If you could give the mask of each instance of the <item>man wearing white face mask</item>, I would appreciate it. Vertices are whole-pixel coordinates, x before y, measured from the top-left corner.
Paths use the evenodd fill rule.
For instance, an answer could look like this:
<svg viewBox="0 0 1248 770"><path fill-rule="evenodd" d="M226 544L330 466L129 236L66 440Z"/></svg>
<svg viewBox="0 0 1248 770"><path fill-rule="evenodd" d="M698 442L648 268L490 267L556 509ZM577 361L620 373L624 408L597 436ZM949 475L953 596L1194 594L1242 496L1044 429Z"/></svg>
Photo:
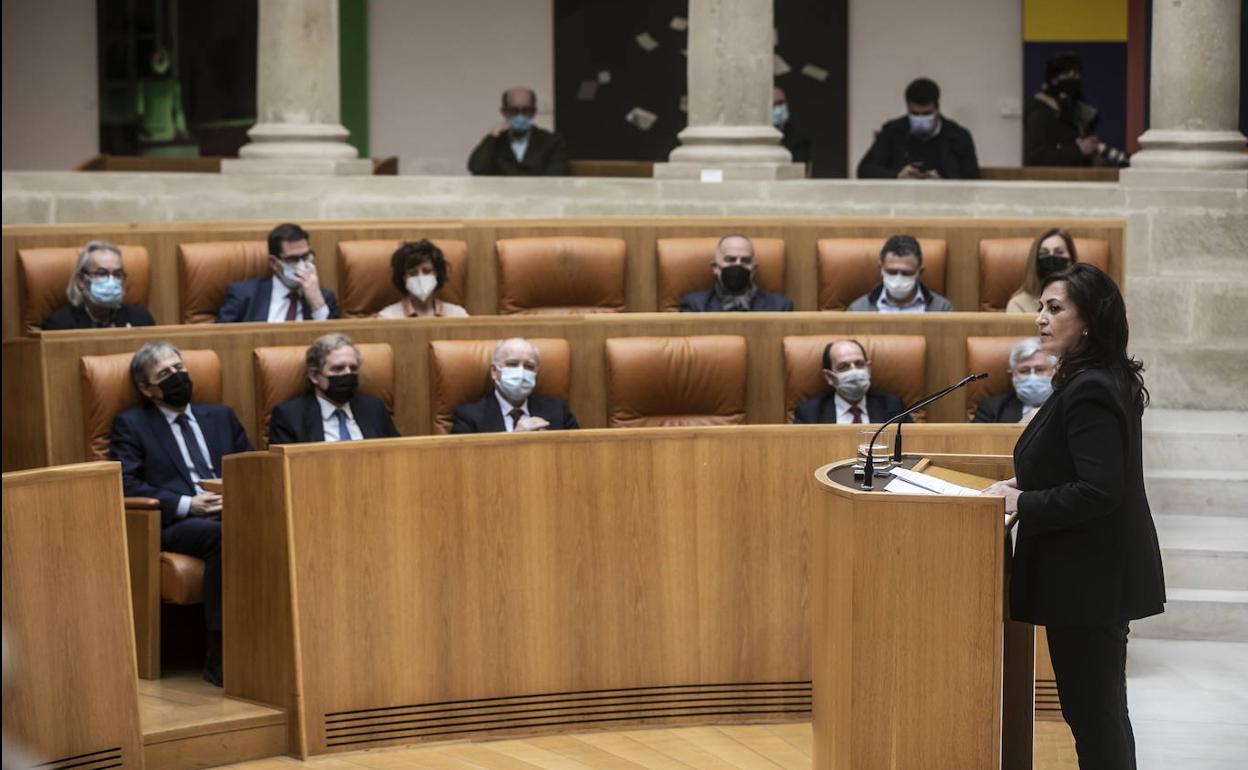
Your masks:
<svg viewBox="0 0 1248 770"><path fill-rule="evenodd" d="M308 233L296 224L286 223L273 228L268 237L270 276L237 282L231 285L218 312L217 323L240 322L281 322L330 319L339 317L334 293L320 287L314 254L310 247Z"/></svg>
<svg viewBox="0 0 1248 770"><path fill-rule="evenodd" d="M919 277L924 269L920 245L916 239L905 234L889 237L880 252L881 280L870 292L854 300L848 307L848 311L885 312L905 312L912 313L953 311L954 307L948 299L934 292L920 281Z"/></svg>
<svg viewBox="0 0 1248 770"><path fill-rule="evenodd" d="M838 340L826 346L823 353L823 374L829 389L822 394L799 405L794 412L794 424L852 424L881 423L904 411L905 405L898 396L883 391L871 390L870 362L862 345L857 340ZM911 421L908 415L902 422Z"/></svg>
<svg viewBox="0 0 1248 770"><path fill-rule="evenodd" d="M980 173L973 138L968 130L940 112L940 89L936 83L926 78L919 78L909 84L905 92L907 114L883 124L870 148L859 164L857 174L859 178L925 180L948 179L979 179Z"/></svg>
<svg viewBox="0 0 1248 770"><path fill-rule="evenodd" d="M379 318L439 317L465 317L469 315L464 308L456 304L444 301L435 295L445 285L449 270L449 266L441 249L427 239L416 242L406 242L395 251L391 259L391 284L403 295L403 299L385 307L375 315Z"/></svg>
<svg viewBox="0 0 1248 770"><path fill-rule="evenodd" d="M575 429L579 427L566 402L552 397L533 394L540 368L540 358L537 348L523 338L509 338L501 341L495 346L490 371L493 387L490 392L478 401L456 407L453 414L451 434L501 432L527 432L545 430Z"/></svg>
<svg viewBox="0 0 1248 770"><path fill-rule="evenodd" d="M150 313L143 307L123 303L126 274L121 253L117 246L103 241L90 241L80 253L77 264L66 290L67 302L48 315L40 325L44 331L74 329L145 326L152 326L156 324Z"/></svg>
<svg viewBox="0 0 1248 770"><path fill-rule="evenodd" d="M1013 388L1011 392L987 397L979 403L972 421L982 423L1009 423L1028 422L1053 392L1051 382L1056 366L1055 358L1041 350L1041 341L1038 336L1022 340L1014 345L1009 356L1008 370Z"/></svg>

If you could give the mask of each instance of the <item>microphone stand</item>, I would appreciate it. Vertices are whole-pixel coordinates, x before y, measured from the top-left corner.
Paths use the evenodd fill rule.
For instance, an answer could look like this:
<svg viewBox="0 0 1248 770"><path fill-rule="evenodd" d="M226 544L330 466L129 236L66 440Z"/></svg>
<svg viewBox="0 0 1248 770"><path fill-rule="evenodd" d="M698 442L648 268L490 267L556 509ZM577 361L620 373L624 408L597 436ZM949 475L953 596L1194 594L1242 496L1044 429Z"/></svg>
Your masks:
<svg viewBox="0 0 1248 770"><path fill-rule="evenodd" d="M896 423L897 427L893 457L894 463L899 463L901 456L901 420L912 413L944 397L954 391L972 382L988 378L988 372L970 375L958 382L924 399L895 416L884 422L872 437L867 449L864 465L864 476L860 488L868 491L873 490L874 460L873 448L876 440L880 434L889 424Z"/></svg>

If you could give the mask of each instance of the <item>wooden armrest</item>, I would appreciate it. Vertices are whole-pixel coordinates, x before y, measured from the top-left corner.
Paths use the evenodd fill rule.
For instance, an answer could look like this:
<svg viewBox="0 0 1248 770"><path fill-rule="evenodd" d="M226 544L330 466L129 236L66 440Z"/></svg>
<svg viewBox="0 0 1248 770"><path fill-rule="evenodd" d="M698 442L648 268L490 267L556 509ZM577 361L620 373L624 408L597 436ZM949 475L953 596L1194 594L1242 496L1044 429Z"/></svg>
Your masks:
<svg viewBox="0 0 1248 770"><path fill-rule="evenodd" d="M207 492L218 494L223 494L224 488L223 479L217 478L219 479L201 479L199 482L199 486Z"/></svg>
<svg viewBox="0 0 1248 770"><path fill-rule="evenodd" d="M124 505L126 509L147 510L159 510L160 504L159 499L148 497L124 497Z"/></svg>

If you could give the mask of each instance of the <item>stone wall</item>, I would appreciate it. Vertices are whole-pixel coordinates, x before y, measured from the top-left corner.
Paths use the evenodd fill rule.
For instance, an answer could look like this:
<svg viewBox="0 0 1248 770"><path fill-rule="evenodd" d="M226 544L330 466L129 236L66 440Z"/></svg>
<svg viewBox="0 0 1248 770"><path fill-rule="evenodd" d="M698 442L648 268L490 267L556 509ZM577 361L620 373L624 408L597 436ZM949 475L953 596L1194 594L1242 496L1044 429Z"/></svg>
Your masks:
<svg viewBox="0 0 1248 770"><path fill-rule="evenodd" d="M1147 379L1157 407L1248 410L1248 240L1248 188L1218 190L1152 187L1145 185L990 182L929 183L852 181L729 182L720 184L640 179L512 179L456 177L228 177L209 175L38 172L5 172L0 179L4 225L111 222L331 220L377 218L410 218L664 216L781 216L1034 218L1055 217L1123 218L1126 222L1126 292L1132 328L1132 352L1147 364Z"/></svg>

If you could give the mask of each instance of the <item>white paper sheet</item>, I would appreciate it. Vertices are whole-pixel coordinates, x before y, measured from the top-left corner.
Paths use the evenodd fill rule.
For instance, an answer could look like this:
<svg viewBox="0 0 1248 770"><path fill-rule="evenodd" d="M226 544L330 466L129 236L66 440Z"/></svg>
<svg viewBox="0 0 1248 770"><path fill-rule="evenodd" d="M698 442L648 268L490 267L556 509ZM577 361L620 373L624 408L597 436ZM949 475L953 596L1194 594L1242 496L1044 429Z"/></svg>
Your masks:
<svg viewBox="0 0 1248 770"><path fill-rule="evenodd" d="M972 489L948 482L934 476L898 467L891 470L891 474L912 486L916 486L928 491L932 494L956 496L980 496L979 490Z"/></svg>

